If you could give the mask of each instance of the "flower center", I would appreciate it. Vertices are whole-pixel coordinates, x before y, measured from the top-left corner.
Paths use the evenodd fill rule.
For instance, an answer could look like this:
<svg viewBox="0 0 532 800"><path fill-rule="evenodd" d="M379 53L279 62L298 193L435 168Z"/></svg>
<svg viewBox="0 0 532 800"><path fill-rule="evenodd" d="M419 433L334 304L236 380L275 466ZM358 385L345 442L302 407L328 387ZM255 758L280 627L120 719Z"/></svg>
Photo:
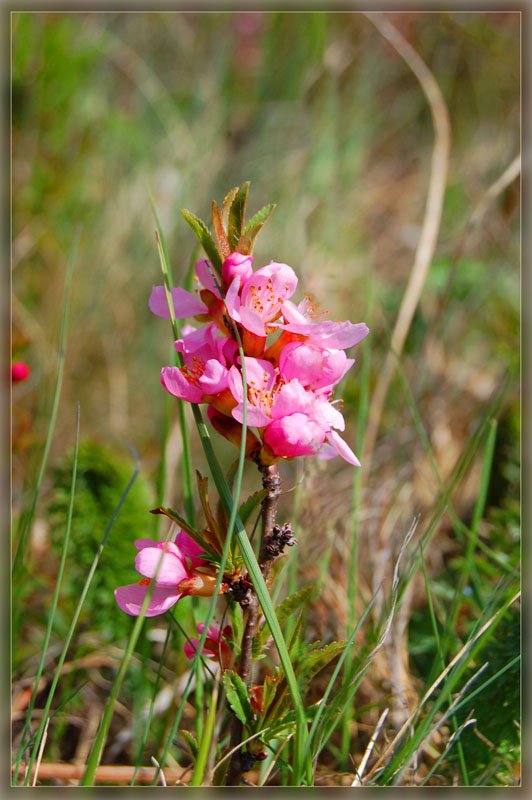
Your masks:
<svg viewBox="0 0 532 800"><path fill-rule="evenodd" d="M151 584L151 579L147 578L143 578L139 581L139 585L143 586L147 586Z"/></svg>

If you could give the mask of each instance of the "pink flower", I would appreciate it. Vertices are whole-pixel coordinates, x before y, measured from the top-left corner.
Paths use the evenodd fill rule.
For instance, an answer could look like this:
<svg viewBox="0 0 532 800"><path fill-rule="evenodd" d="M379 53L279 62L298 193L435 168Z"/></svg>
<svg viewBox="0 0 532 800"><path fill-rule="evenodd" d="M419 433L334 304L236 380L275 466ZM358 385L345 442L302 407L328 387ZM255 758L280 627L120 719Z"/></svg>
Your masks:
<svg viewBox="0 0 532 800"><path fill-rule="evenodd" d="M304 386L313 389L318 389L335 385L339 382L354 363L354 359L348 359L343 350L326 348L304 342L296 341L286 345L281 352L279 359L279 369L282 376L287 379L297 378Z"/></svg>
<svg viewBox="0 0 532 800"><path fill-rule="evenodd" d="M25 362L13 362L11 369L11 377L14 382L21 382L25 380L29 377L30 373L30 369Z"/></svg>
<svg viewBox="0 0 532 800"><path fill-rule="evenodd" d="M252 266L254 257L235 252L229 255L225 260L222 266L222 278L226 287L231 284L235 277L240 277L242 284L253 274Z"/></svg>
<svg viewBox="0 0 532 800"><path fill-rule="evenodd" d="M289 458L306 455L317 455L321 458L329 458L339 454L352 465L360 466L358 459L348 446L333 429L344 430L345 423L342 415L327 399L329 393L326 388L320 393L307 390L297 378L287 381L268 361L246 357L245 362L247 385L247 420L249 425L264 429L261 436L275 456ZM239 422L243 421L244 394L242 377L239 369L233 366L229 371L229 386L237 404L232 411L232 416Z"/></svg>
<svg viewBox="0 0 532 800"><path fill-rule="evenodd" d="M221 664L224 669L230 666L232 658L232 652L224 638L232 638L232 630L230 625L226 626L222 632L217 624L209 626L207 635L201 655L208 658L216 659L221 658ZM184 651L187 658L192 659L197 651L199 644L199 638L192 637L184 644ZM206 627L203 623L196 623L197 632L201 635Z"/></svg>
<svg viewBox="0 0 532 800"><path fill-rule="evenodd" d="M138 616L151 582L156 581L145 614L148 618L164 613L176 603L186 594L208 595L209 591L212 596L215 579L212 575L197 572L195 567L204 563L199 555L203 551L184 531L180 531L175 542L156 542L150 538L135 540L135 546L139 552L135 559L135 569L144 577L137 583L119 587L114 592L117 604L124 611L133 616Z"/></svg>
<svg viewBox="0 0 532 800"><path fill-rule="evenodd" d="M244 281L238 276L234 278L226 294L226 308L230 317L241 324L244 328L259 337L266 337L268 332L266 326L280 315L283 304L294 292L297 285L297 277L292 268L285 264L272 263L258 270Z"/></svg>
<svg viewBox="0 0 532 800"><path fill-rule="evenodd" d="M176 367L164 367L161 372L161 381L165 389L171 394L183 400L194 403L210 402L221 410L230 413L232 402L230 393L226 391L228 386L228 370L226 364L234 361L237 345L233 340L215 335L216 327L213 323L199 331L188 325L183 328L183 338L175 342L175 349L183 354L184 366L180 368Z"/></svg>

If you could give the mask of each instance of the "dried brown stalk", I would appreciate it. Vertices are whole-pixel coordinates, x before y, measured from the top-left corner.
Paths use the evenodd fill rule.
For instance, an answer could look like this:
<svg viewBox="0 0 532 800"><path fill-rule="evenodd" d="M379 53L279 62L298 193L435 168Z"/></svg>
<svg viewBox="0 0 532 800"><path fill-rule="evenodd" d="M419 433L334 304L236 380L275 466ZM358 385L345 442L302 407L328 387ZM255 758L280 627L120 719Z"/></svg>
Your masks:
<svg viewBox="0 0 532 800"><path fill-rule="evenodd" d="M429 104L433 121L435 136L431 162L431 171L423 226L411 272L391 338L391 345L372 397L365 439L364 460L367 474L376 439L384 404L395 368L395 359L401 354L432 260L438 237L448 170L451 137L448 111L441 91L431 71L411 45L382 13L366 13L368 18L401 56L417 79Z"/></svg>

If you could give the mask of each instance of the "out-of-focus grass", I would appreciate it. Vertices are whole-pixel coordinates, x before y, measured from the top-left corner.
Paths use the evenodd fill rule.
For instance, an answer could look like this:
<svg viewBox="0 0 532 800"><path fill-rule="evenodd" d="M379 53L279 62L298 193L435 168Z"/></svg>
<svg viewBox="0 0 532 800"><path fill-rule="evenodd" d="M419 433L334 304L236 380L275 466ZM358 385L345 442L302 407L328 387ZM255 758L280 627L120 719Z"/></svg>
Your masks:
<svg viewBox="0 0 532 800"><path fill-rule="evenodd" d="M156 485L165 402L158 369L168 362L168 327L146 309L151 284L161 283L148 190L152 189L168 243L175 281L183 280L195 242L178 210L184 205L207 218L211 201L246 179L251 180L251 212L271 201L278 206L257 242L256 267L272 259L292 264L300 278L300 287L330 308L332 318L363 320L368 275L373 285L370 392L374 386L413 260L425 204L433 134L429 111L416 79L360 13L13 13L13 344L32 367L32 379L15 387L13 485L15 514L30 492L50 413L65 261L77 223L84 224L74 278L64 385L51 458L58 466L71 445L71 410L81 401L82 435L120 456L125 441L132 441L141 455L144 477ZM448 104L452 129L451 163L438 248L402 357L402 366L443 480L448 479L504 370L519 367L519 191L514 183L490 207L480 227L464 232L468 218L490 184L501 174L519 150L519 17L518 13L392 13L391 18L432 69ZM398 378L392 383L370 472L363 472L359 513L359 603L369 598L390 570L402 535L416 513L429 514L437 487ZM352 472L339 458L324 465L306 461L298 513L298 583L319 578L319 557L331 553L321 597L308 614L309 632L327 640L345 636ZM406 638L392 638L357 696L357 707L376 706L365 715L358 710L352 725L353 754L359 759L381 708L401 683L403 701L412 703L435 653L422 582L414 585L404 609ZM513 565L518 557L519 407L516 387L511 387L500 421L486 517L478 532L485 549L475 551L475 565L487 594L502 575L489 550ZM425 553L437 618L444 621L465 551L446 516L435 544ZM140 647L147 669L135 664L124 690L137 712L150 693L146 675L156 676L160 625L150 621ZM168 443L170 474L165 503L181 505L179 432L175 408ZM343 386L348 441L355 442L361 365L356 364ZM473 511L481 468L479 459L455 496L455 511L467 525ZM50 557L46 504L53 500L51 478L49 474L30 543ZM139 722L114 722L115 745L108 758L136 758L125 731L141 736ZM93 514L84 489L74 513L87 514L72 540L92 524L101 534L103 507ZM130 541L153 533L153 521L138 510L128 519ZM95 615L84 634L87 648L94 651L107 637ZM99 690L85 688L82 703L91 704L106 684L115 653L108 650ZM43 621L39 612L27 618L24 642L39 642ZM479 611L468 594L458 617L464 632ZM162 717L154 718L154 737L162 741L172 721L165 703ZM184 669L178 638L171 642L168 662L177 675ZM47 571L35 569L35 598L49 596ZM289 489L300 476L292 464L283 465L284 486ZM73 755L60 747L56 729L50 736L53 757ZM286 495L280 515L291 519L293 495ZM32 674L25 646L19 679ZM192 433L194 466L203 458L197 437ZM323 763L337 769L334 740ZM112 565L103 563L102 588L110 585ZM235 456L224 441L219 443L223 461ZM480 779L482 752L471 774ZM177 610L186 619L189 609L184 602Z"/></svg>

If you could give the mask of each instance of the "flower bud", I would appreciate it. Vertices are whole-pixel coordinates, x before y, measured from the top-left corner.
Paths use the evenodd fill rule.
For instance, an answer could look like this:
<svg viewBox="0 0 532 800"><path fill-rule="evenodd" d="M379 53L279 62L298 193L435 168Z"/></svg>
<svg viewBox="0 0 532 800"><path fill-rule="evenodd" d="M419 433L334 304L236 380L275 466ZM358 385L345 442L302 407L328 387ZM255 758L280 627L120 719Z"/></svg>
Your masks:
<svg viewBox="0 0 532 800"><path fill-rule="evenodd" d="M222 277L228 287L236 276L241 277L241 285L253 274L252 264L254 260L252 256L234 252L229 255L225 260L222 266Z"/></svg>
<svg viewBox="0 0 532 800"><path fill-rule="evenodd" d="M209 575L203 573L195 572L191 577L183 579L178 585L178 591L184 594L188 595L209 597L213 595L215 590L216 578L215 576ZM222 586L220 586L218 594L222 594Z"/></svg>

